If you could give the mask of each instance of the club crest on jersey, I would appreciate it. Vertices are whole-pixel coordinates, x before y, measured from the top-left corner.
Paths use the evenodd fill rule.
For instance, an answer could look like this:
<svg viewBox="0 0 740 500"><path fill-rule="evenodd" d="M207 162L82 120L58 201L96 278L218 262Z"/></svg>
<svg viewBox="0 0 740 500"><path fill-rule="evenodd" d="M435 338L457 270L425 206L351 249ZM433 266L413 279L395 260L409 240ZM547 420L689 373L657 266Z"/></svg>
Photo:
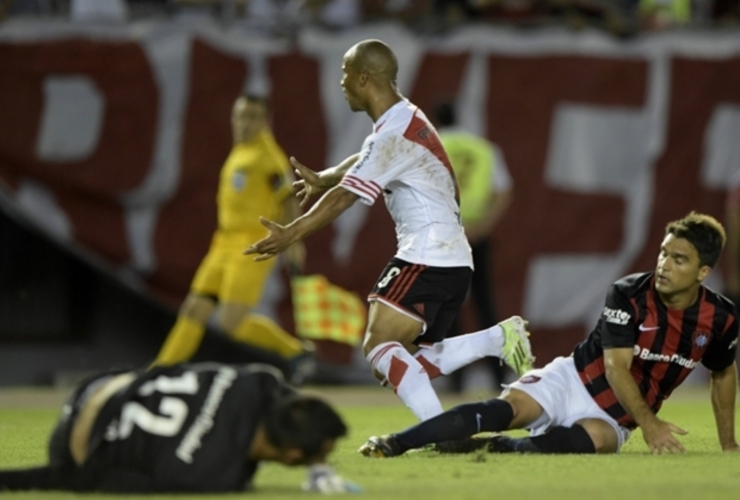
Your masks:
<svg viewBox="0 0 740 500"><path fill-rule="evenodd" d="M235 191L242 191L246 184L246 180L247 176L245 171L242 170L238 170L233 173L231 180L232 186Z"/></svg>
<svg viewBox="0 0 740 500"><path fill-rule="evenodd" d="M602 315L606 322L619 325L626 325L629 321L631 319L631 315L628 313L619 309L613 309L605 306Z"/></svg>
<svg viewBox="0 0 740 500"><path fill-rule="evenodd" d="M709 341L709 333L707 332L701 331L703 332L697 332L699 333L695 336L694 343L697 347L702 348L706 347Z"/></svg>
<svg viewBox="0 0 740 500"><path fill-rule="evenodd" d="M519 382L525 384L530 384L535 383L541 380L541 377L534 375L527 375L519 379Z"/></svg>
<svg viewBox="0 0 740 500"><path fill-rule="evenodd" d="M427 140L430 134L430 129L426 126L425 126L420 129L419 129L417 133L418 137L422 140Z"/></svg>

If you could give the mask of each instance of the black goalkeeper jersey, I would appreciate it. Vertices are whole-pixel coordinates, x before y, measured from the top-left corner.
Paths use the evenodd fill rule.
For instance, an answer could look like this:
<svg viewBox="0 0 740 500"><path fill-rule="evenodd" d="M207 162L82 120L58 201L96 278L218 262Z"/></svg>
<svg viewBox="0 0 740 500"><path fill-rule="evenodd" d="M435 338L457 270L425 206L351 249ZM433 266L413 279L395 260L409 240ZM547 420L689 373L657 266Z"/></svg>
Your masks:
<svg viewBox="0 0 740 500"><path fill-rule="evenodd" d="M128 387L110 399L102 409L93 427L88 457L81 471L85 489L108 491L125 491L128 478L135 484L135 490L153 492L225 492L244 491L250 484L259 463L248 459L247 454L257 427L277 394L292 390L282 384L280 373L264 365L233 366L207 363L156 368L142 374Z"/></svg>
<svg viewBox="0 0 740 500"><path fill-rule="evenodd" d="M583 342L576 346L573 355L579 376L598 405L621 424L630 428L636 427L636 423L620 404L606 379L603 352L605 348L633 348L634 355L630 371L648 405L656 414L664 401L685 379L700 362L712 371L721 371L734 363L738 339L738 320L736 308L729 300L705 287L700 287L698 300L685 310L671 310L663 304L654 288L654 273L629 275L614 283L608 291L603 312L595 328Z"/></svg>

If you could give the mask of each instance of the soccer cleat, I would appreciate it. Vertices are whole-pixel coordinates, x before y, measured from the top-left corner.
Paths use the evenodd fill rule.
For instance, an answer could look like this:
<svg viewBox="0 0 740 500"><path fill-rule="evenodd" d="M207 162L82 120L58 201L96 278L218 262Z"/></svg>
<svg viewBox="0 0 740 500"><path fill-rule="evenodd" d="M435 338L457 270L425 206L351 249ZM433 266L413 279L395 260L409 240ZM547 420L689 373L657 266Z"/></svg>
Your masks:
<svg viewBox="0 0 740 500"><path fill-rule="evenodd" d="M531 351L531 346L528 338L530 333L527 330L527 322L519 316L511 316L513 317L499 323L504 333L504 343L502 349L502 358L509 367L510 367L520 376L533 368L534 357Z"/></svg>
<svg viewBox="0 0 740 500"><path fill-rule="evenodd" d="M487 437L470 437L465 439L447 441L436 443L433 449L439 453L450 454L465 454L474 452L487 446L489 441Z"/></svg>
<svg viewBox="0 0 740 500"><path fill-rule="evenodd" d="M373 436L368 439L366 443L361 446L358 450L359 453L366 457L379 458L388 458L398 456L403 453L400 446L393 435L387 435L383 436Z"/></svg>
<svg viewBox="0 0 740 500"><path fill-rule="evenodd" d="M516 448L516 439L502 434L497 434L487 439L486 450L490 453L513 453L518 451Z"/></svg>

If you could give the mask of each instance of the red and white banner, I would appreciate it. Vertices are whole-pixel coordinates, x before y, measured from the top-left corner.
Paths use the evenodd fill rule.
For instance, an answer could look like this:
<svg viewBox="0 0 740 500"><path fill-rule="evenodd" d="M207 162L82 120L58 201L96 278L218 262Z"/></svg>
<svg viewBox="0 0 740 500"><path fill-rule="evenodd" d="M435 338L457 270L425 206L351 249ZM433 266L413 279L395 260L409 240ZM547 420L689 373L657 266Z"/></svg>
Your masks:
<svg viewBox="0 0 740 500"><path fill-rule="evenodd" d="M678 34L647 37L625 44L598 33L524 32L478 27L432 43L393 25L366 27L341 36L306 30L293 45L211 25L147 24L106 27L16 21L0 25L0 183L2 196L56 238L95 253L114 268L138 277L142 286L175 307L185 295L195 268L206 251L215 223L215 194L218 172L230 147L229 111L234 98L245 89L271 93L274 109L274 131L288 154L319 170L357 151L371 128L369 117L349 111L339 85L343 52L361 38L381 38L395 50L400 60L399 85L403 93L427 112L440 99L457 99L462 125L500 144L514 182L514 202L493 235L496 294L502 315L521 314L530 320L539 363L569 351L597 320L608 284L626 273L653 269L665 223L696 209L722 218L726 186L740 164L740 34ZM384 207L356 204L334 224L308 239L308 272L324 274L332 282L365 296L395 249L394 230ZM292 316L283 303L280 317L290 326ZM716 272L711 283L721 289L721 275Z"/></svg>

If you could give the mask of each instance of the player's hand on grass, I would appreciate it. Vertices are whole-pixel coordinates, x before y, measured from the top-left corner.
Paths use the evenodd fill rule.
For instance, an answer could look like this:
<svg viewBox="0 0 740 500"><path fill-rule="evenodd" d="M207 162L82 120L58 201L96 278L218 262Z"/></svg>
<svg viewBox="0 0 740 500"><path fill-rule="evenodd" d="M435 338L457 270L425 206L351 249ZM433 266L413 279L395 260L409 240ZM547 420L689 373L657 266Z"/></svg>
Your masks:
<svg viewBox="0 0 740 500"><path fill-rule="evenodd" d="M310 492L316 492L328 494L343 493L358 493L362 491L361 487L343 478L337 474L331 466L324 464L319 464L309 467L307 480L303 483L302 487L303 491Z"/></svg>
<svg viewBox="0 0 740 500"><path fill-rule="evenodd" d="M686 450L674 434L683 435L689 434L687 431L671 423L656 418L652 423L642 426L643 438L650 450L652 454L673 453L685 453Z"/></svg>
<svg viewBox="0 0 740 500"><path fill-rule="evenodd" d="M326 190L328 186L325 185L319 173L312 170L300 163L295 157L290 157L290 163L294 167L295 173L300 178L293 183L293 187L297 189L296 196L301 198L300 205L301 207L306 204L309 198Z"/></svg>
<svg viewBox="0 0 740 500"><path fill-rule="evenodd" d="M293 243L290 232L284 226L268 220L260 216L260 221L269 231L268 236L256 242L242 252L246 255L257 255L254 260L261 261L269 259L281 253Z"/></svg>

